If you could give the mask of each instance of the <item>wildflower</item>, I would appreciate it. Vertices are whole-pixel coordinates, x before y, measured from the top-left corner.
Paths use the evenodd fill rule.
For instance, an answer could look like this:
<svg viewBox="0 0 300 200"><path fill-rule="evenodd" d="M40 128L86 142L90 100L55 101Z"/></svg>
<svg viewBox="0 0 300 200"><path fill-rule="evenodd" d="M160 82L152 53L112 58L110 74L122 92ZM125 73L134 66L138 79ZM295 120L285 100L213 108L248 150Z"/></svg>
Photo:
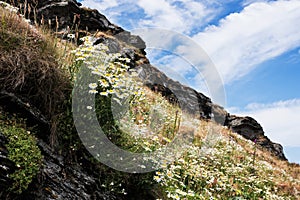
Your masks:
<svg viewBox="0 0 300 200"><path fill-rule="evenodd" d="M105 96L109 95L108 94L107 92L101 92L100 95Z"/></svg>
<svg viewBox="0 0 300 200"><path fill-rule="evenodd" d="M84 61L85 59L85 58L81 56L77 58L76 57L76 61Z"/></svg>
<svg viewBox="0 0 300 200"><path fill-rule="evenodd" d="M144 169L147 167L144 165L140 165L138 166Z"/></svg>
<svg viewBox="0 0 300 200"><path fill-rule="evenodd" d="M158 175L162 175L162 173L158 171L155 173Z"/></svg>
<svg viewBox="0 0 300 200"><path fill-rule="evenodd" d="M121 190L121 194L122 192L125 196L127 194L124 188Z"/></svg>
<svg viewBox="0 0 300 200"><path fill-rule="evenodd" d="M161 166L161 168L167 168L168 166L166 162L164 162Z"/></svg>
<svg viewBox="0 0 300 200"><path fill-rule="evenodd" d="M177 194L173 196L173 199L180 200L180 196Z"/></svg>
<svg viewBox="0 0 300 200"><path fill-rule="evenodd" d="M92 94L97 94L99 92L96 90L89 90L89 93Z"/></svg>
<svg viewBox="0 0 300 200"><path fill-rule="evenodd" d="M115 93L115 91L111 89L107 91L109 92L107 93L111 94Z"/></svg>
<svg viewBox="0 0 300 200"><path fill-rule="evenodd" d="M99 81L101 85L101 86L105 87L109 87L109 83L104 79L103 79L99 80Z"/></svg>
<svg viewBox="0 0 300 200"><path fill-rule="evenodd" d="M172 178L173 175L171 171L168 170L166 174L168 178Z"/></svg>
<svg viewBox="0 0 300 200"><path fill-rule="evenodd" d="M92 109L92 106L87 106L87 109L90 110Z"/></svg>
<svg viewBox="0 0 300 200"><path fill-rule="evenodd" d="M97 83L90 83L89 86L89 88L94 89L98 88L97 87Z"/></svg>
<svg viewBox="0 0 300 200"><path fill-rule="evenodd" d="M185 196L187 195L187 193L179 189L175 189L177 190L175 192L180 195Z"/></svg>
<svg viewBox="0 0 300 200"><path fill-rule="evenodd" d="M66 36L70 39L74 39L75 38L75 34L69 34Z"/></svg>
<svg viewBox="0 0 300 200"><path fill-rule="evenodd" d="M187 195L193 197L195 196L195 193L193 191L189 190L188 191Z"/></svg>

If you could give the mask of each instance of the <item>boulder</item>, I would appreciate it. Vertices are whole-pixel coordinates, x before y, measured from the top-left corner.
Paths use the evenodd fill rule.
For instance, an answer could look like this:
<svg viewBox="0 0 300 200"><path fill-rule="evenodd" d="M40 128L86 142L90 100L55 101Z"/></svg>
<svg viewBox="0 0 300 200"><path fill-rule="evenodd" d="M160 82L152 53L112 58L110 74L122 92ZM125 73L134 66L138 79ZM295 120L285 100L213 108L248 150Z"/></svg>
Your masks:
<svg viewBox="0 0 300 200"><path fill-rule="evenodd" d="M269 151L275 156L282 160L287 160L284 154L282 145L273 142L266 136L265 135L262 126L254 119L250 117L241 117L233 115L229 115L226 120L226 125L233 131L241 135L245 138L253 141L256 140L258 145Z"/></svg>

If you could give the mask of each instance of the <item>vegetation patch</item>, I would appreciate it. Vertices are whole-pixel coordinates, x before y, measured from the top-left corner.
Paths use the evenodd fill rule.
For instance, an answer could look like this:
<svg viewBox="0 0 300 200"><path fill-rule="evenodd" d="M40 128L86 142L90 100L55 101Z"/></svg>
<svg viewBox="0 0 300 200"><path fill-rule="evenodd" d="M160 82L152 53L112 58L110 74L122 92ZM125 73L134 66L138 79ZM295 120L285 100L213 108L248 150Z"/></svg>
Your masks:
<svg viewBox="0 0 300 200"><path fill-rule="evenodd" d="M8 155L9 159L15 163L16 168L15 173L11 174L11 178L13 181L13 183L9 190L15 193L19 194L26 190L31 182L35 178L39 171L42 161L42 157L40 149L38 148L36 139L33 134L24 127L24 123L18 122L14 119L11 120L7 119L1 119L4 117L1 117L0 122L0 130L8 139L9 143L7 144L7 148L9 153Z"/></svg>

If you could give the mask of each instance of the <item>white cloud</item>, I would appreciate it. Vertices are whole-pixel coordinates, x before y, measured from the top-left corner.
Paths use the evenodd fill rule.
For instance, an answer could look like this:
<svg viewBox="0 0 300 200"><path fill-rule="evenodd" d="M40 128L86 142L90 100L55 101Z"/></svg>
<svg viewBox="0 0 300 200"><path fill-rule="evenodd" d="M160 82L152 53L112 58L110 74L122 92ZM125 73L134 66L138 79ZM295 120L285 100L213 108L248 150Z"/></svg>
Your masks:
<svg viewBox="0 0 300 200"><path fill-rule="evenodd" d="M146 0L126 0L122 1L112 0L82 0L82 5L97 9L104 14L115 23L119 24L131 24L131 29L140 28L153 27L174 30L183 33L183 32L189 34L194 28L198 28L206 24L218 14L219 8L217 8L216 4L205 0L198 1L190 0L156 0L152 1ZM123 17L126 16L126 19Z"/></svg>
<svg viewBox="0 0 300 200"><path fill-rule="evenodd" d="M84 6L89 7L95 9L96 9L107 17L109 21L125 28L129 28L136 27L137 21L142 19L137 19L136 17L132 17L127 14L132 13L136 13L140 11L140 9L137 5L135 0L126 0L122 1L116 0L84 0L81 2Z"/></svg>
<svg viewBox="0 0 300 200"><path fill-rule="evenodd" d="M85 6L87 6L91 8L99 10L101 12L105 11L107 9L117 6L118 4L117 0L103 0L99 1L93 0L83 0L81 3Z"/></svg>
<svg viewBox="0 0 300 200"><path fill-rule="evenodd" d="M209 8L204 4L200 2L189 0L182 0L178 1L170 0L157 0L153 1L145 0L139 0L138 5L143 9L147 16L146 20L140 21L140 27L153 27L164 28L168 29L175 30L182 33L188 33L196 27L199 27L212 18L213 14L213 9Z"/></svg>
<svg viewBox="0 0 300 200"><path fill-rule="evenodd" d="M300 46L300 11L300 1L296 0L287 1L283 0L279 1L266 3L267 2L254 3L246 7L239 13L233 13L221 20L219 26L210 26L203 32L197 34L194 38L207 52L212 59L225 82L229 83L242 77L251 71L259 64L265 61L280 55L299 46Z"/></svg>
<svg viewBox="0 0 300 200"><path fill-rule="evenodd" d="M263 126L265 133L271 140L279 143L285 146L300 146L300 128L299 124L300 120L300 99L291 99L293 100L281 101L268 104L256 104L258 103L249 104L246 108L246 110L238 113L240 115L246 116L250 116L254 118ZM237 110L234 111L237 112Z"/></svg>

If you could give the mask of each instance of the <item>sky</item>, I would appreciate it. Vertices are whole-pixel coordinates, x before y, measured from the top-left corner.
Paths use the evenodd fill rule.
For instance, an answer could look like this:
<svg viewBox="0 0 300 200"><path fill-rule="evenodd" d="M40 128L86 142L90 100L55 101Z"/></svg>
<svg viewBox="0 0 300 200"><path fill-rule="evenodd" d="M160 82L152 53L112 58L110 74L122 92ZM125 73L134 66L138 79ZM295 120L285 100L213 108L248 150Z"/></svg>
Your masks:
<svg viewBox="0 0 300 200"><path fill-rule="evenodd" d="M129 31L147 28L155 28L173 31L186 36L198 44L212 61L224 88L226 99L221 103L230 113L245 116L250 116L256 119L263 127L266 135L273 141L282 144L287 158L292 162L300 163L300 101L300 0L180 0L82 0L83 5L88 7L97 9L113 23ZM210 89L201 74L195 76L193 67L188 61L177 55L157 49L146 49L150 62L171 77L184 83L211 97ZM193 59L198 59L196 54Z"/></svg>

